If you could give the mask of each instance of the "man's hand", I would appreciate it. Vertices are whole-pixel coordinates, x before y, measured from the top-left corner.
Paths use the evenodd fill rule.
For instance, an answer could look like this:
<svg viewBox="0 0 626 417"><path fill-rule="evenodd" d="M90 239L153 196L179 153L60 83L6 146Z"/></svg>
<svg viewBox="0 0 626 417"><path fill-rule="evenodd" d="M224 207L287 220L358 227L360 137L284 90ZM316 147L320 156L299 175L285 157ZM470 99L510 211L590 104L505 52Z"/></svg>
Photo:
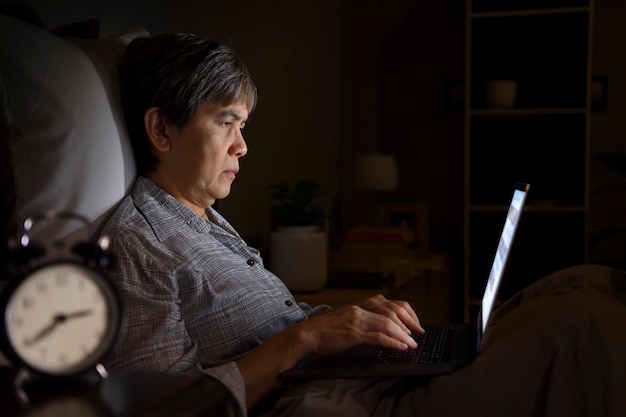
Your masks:
<svg viewBox="0 0 626 417"><path fill-rule="evenodd" d="M361 344L379 345L388 348L403 350L417 347L415 340L410 335L411 331L423 334L424 331L415 312L407 302L389 300L380 294L354 303L325 310L276 334L248 354L237 360L237 365L245 382L247 404L249 409L278 384L278 374L292 367L301 358L309 353L322 354L333 354Z"/></svg>
<svg viewBox="0 0 626 417"><path fill-rule="evenodd" d="M302 343L305 353L330 354L338 352L360 344L371 344L399 350L404 350L417 347L414 339L410 336L411 332L423 333L424 331L415 312L407 302L386 299L383 295L377 295L351 304L335 307L316 314L308 320L297 324L292 330L299 332L298 343Z"/></svg>

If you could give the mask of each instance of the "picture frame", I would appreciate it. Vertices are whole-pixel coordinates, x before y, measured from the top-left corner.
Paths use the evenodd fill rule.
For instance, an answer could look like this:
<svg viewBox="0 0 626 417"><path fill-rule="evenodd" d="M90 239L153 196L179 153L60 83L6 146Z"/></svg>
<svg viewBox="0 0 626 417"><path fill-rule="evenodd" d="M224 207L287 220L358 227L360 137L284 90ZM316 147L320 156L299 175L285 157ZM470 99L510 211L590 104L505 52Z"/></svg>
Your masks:
<svg viewBox="0 0 626 417"><path fill-rule="evenodd" d="M382 202L377 205L376 212L376 223L378 227L387 228L409 228L413 233L413 241L409 242L409 246L414 249L417 256L428 256L430 252L429 243L430 239L429 230L429 204L422 202Z"/></svg>

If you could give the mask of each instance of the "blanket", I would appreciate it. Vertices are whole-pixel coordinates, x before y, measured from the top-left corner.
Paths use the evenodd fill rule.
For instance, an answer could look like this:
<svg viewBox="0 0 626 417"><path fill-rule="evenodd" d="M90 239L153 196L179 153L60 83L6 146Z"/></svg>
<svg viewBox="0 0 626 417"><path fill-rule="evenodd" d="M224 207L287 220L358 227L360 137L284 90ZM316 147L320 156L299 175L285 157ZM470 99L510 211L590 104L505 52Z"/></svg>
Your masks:
<svg viewBox="0 0 626 417"><path fill-rule="evenodd" d="M598 265L582 265L562 270L537 281L498 307L491 320L481 352L471 364L455 373L434 378L426 382L412 378L339 379L310 381L291 388L284 392L271 411L265 413L264 417L351 416L575 416L626 416L626 272Z"/></svg>

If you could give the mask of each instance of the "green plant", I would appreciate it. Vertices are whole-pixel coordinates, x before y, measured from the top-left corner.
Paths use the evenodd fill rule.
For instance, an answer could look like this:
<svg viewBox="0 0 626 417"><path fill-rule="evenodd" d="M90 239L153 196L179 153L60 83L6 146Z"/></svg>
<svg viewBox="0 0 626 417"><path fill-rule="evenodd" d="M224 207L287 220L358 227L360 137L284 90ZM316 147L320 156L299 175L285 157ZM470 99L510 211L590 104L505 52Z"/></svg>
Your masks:
<svg viewBox="0 0 626 417"><path fill-rule="evenodd" d="M322 195L321 186L316 182L309 180L300 180L295 184L293 188L287 183L281 183L267 187L274 192L269 197L281 203L280 208L272 211L273 221L276 226L302 226L319 225L322 219L326 217L321 208L312 204L314 199Z"/></svg>

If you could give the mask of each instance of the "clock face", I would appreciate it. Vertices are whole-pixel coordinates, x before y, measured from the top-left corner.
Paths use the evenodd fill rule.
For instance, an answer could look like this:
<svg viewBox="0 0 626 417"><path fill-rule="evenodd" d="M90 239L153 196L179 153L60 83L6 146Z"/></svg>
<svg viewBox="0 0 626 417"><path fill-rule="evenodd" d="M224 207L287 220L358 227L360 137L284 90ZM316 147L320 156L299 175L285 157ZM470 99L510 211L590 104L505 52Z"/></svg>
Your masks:
<svg viewBox="0 0 626 417"><path fill-rule="evenodd" d="M74 262L59 262L42 267L32 272L12 288L4 306L4 336L10 349L10 354L28 367L40 373L51 375L70 375L84 371L96 365L108 351L113 344L117 335L121 318L119 300L113 288L99 271Z"/></svg>

